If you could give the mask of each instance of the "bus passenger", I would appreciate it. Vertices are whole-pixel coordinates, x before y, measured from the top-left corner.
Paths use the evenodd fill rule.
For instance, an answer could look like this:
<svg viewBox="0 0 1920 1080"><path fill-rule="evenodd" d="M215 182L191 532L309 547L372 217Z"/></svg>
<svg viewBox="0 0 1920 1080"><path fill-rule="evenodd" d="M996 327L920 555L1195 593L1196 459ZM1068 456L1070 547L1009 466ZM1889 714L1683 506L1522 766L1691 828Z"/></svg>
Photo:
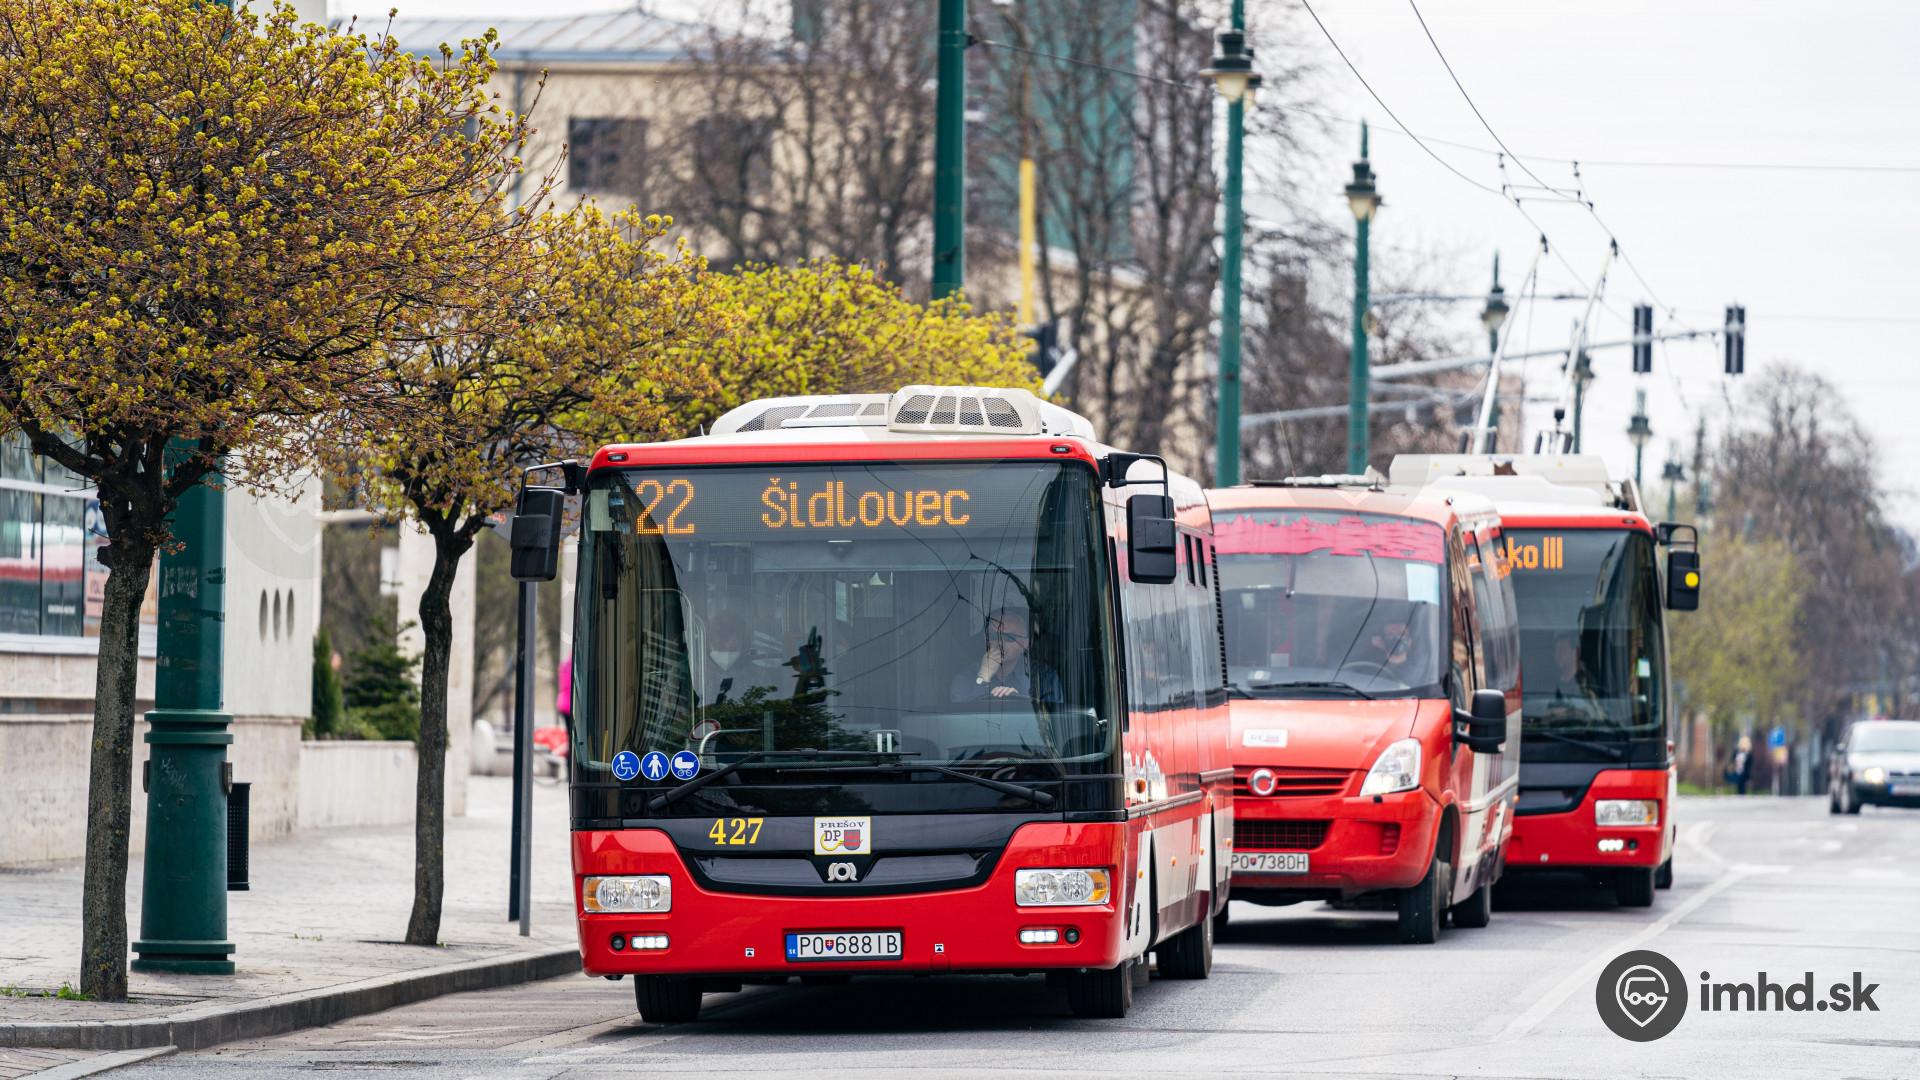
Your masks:
<svg viewBox="0 0 1920 1080"><path fill-rule="evenodd" d="M1024 696L1037 703L1057 705L1062 697L1057 676L1051 667L1030 657L1029 613L1018 607L1002 607L993 612L986 621L986 645L979 663L971 669L957 672L952 680L951 697L956 702Z"/></svg>

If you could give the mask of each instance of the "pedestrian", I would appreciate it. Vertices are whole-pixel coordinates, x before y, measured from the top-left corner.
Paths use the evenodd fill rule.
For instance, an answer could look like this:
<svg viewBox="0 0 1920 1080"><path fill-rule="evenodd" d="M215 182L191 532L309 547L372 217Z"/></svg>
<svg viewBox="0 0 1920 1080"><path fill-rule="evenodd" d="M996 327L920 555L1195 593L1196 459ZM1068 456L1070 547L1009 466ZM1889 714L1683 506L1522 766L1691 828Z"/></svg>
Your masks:
<svg viewBox="0 0 1920 1080"><path fill-rule="evenodd" d="M1724 775L1727 782L1733 786L1738 795L1746 795L1752 765L1751 742L1750 736L1742 735L1739 739Z"/></svg>

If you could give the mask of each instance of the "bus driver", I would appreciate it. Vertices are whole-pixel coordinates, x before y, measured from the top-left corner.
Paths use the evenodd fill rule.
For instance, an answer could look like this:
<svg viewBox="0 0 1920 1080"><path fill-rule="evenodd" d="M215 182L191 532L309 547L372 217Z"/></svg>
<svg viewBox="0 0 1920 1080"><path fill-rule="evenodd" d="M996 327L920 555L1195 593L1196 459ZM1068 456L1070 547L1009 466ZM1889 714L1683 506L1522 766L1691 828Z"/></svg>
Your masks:
<svg viewBox="0 0 1920 1080"><path fill-rule="evenodd" d="M1030 621L1026 610L1016 607L1002 607L990 614L985 625L986 644L978 666L956 673L952 681L951 696L955 702L1024 696L1039 704L1057 705L1061 698L1060 684L1054 669L1030 656Z"/></svg>

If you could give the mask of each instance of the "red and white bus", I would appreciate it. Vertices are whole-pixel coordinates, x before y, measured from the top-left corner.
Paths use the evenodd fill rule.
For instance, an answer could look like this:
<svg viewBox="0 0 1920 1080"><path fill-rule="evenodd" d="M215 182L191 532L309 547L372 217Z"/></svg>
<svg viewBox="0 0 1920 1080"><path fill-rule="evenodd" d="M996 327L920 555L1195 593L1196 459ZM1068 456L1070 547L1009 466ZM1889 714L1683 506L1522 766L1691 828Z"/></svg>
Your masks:
<svg viewBox="0 0 1920 1080"><path fill-rule="evenodd" d="M1232 779L1209 512L1201 489L1154 458L1102 446L1086 419L1018 390L914 386L893 394L760 400L728 412L705 436L662 444L605 446L567 482L583 492L574 639L571 804L580 950L588 974L636 978L636 1004L647 1021L688 1021L706 993L757 981L895 973L1044 973L1063 982L1077 1014L1123 1016L1155 953L1162 977L1205 978L1211 968L1212 915L1225 905ZM560 491L530 488L521 505L530 522L557 514ZM515 554L551 565L529 527Z"/></svg>
<svg viewBox="0 0 1920 1080"><path fill-rule="evenodd" d="M1520 676L1513 594L1503 555L1501 524L1484 498L1384 489L1377 476L1303 479L1209 491L1217 536L1235 734L1236 842L1231 861L1234 898L1274 906L1314 899L1397 911L1400 941L1432 944L1450 913L1455 927L1485 927L1509 838L1519 758Z"/></svg>
<svg viewBox="0 0 1920 1080"><path fill-rule="evenodd" d="M1692 610L1698 603L1699 566L1696 550L1670 550L1664 580L1655 551L1688 527L1653 524L1643 511L1635 484L1611 479L1601 459L1588 456L1442 456L1398 457L1390 473L1396 484L1426 484L1480 493L1492 499L1506 528L1506 554L1518 603L1523 683L1523 761L1508 870L1580 871L1609 884L1623 906L1651 906L1657 888L1670 887L1676 830L1672 812L1677 776L1670 734L1672 707L1665 625L1665 609Z"/></svg>

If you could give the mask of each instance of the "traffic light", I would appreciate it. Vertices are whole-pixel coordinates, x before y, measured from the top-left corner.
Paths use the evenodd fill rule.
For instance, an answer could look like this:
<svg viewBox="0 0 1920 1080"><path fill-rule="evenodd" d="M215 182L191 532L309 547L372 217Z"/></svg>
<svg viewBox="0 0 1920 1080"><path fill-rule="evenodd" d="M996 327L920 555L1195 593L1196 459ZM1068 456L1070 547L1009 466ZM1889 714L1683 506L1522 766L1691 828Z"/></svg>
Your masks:
<svg viewBox="0 0 1920 1080"><path fill-rule="evenodd" d="M1740 375L1744 373L1745 331L1746 316L1744 305L1730 305L1725 309L1724 346L1725 374Z"/></svg>
<svg viewBox="0 0 1920 1080"><path fill-rule="evenodd" d="M1632 371L1637 374L1647 374L1652 372L1653 320L1653 308L1645 303L1634 306L1633 316Z"/></svg>
<svg viewBox="0 0 1920 1080"><path fill-rule="evenodd" d="M1035 343L1030 358L1042 376L1049 374L1060 358L1058 324L1057 320L1049 320L1021 330L1022 334Z"/></svg>

